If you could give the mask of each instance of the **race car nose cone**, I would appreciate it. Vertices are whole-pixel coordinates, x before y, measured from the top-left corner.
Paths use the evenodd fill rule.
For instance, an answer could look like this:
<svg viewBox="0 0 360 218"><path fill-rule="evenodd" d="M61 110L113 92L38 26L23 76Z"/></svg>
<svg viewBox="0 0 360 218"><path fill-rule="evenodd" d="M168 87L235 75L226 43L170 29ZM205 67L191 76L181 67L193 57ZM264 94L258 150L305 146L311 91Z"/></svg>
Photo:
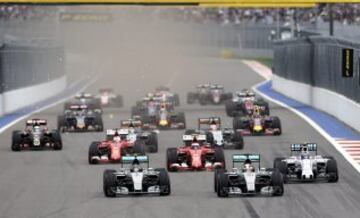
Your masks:
<svg viewBox="0 0 360 218"><path fill-rule="evenodd" d="M254 126L253 130L257 132L263 131L261 130L263 129L262 126L258 125L257 125L255 126Z"/></svg>
<svg viewBox="0 0 360 218"><path fill-rule="evenodd" d="M160 120L159 124L160 126L164 126L168 125L168 124L167 120Z"/></svg>

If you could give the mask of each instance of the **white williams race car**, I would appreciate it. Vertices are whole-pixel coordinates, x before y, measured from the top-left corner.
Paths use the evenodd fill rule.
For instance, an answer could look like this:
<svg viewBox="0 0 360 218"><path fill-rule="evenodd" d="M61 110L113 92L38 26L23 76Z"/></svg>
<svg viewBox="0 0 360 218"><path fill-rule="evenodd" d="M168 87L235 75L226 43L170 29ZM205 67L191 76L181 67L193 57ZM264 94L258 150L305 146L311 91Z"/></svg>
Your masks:
<svg viewBox="0 0 360 218"><path fill-rule="evenodd" d="M147 194L170 195L171 191L170 181L167 170L163 168L158 168L154 169L149 167L149 160L148 156L123 156L121 162L122 168L117 171L115 170L105 170L103 176L103 189L105 197L115 197L118 195L141 194ZM129 168L124 168L122 164L131 164ZM141 163L146 163L147 167L145 168L141 166Z"/></svg>
<svg viewBox="0 0 360 218"><path fill-rule="evenodd" d="M222 169L215 170L214 181L214 190L219 197L227 197L230 195L253 195L262 194L276 196L282 196L284 191L283 182L283 178L281 174L278 169L270 168L260 168L260 154L237 154L233 156L233 167L230 171L226 171ZM235 168L235 163L241 163L241 168Z"/></svg>
<svg viewBox="0 0 360 218"><path fill-rule="evenodd" d="M317 144L313 143L304 143L302 144L291 144L291 156L287 158L279 157L274 160L274 168L277 168L284 176L284 181L286 182L290 181L305 182L312 182L320 180L330 182L338 182L338 175L337 162L333 157L329 156L323 156L317 155Z"/></svg>

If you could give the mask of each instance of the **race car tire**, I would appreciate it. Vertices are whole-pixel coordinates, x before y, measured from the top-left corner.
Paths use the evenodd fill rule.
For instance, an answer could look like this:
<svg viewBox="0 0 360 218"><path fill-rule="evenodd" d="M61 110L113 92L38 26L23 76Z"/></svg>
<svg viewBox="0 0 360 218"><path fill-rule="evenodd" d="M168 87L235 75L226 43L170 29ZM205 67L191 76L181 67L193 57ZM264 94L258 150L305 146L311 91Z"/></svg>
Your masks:
<svg viewBox="0 0 360 218"><path fill-rule="evenodd" d="M213 146L214 146L214 138L212 133L210 132L206 132L206 139L207 143L208 143Z"/></svg>
<svg viewBox="0 0 360 218"><path fill-rule="evenodd" d="M116 187L116 176L113 174L117 171L113 170L110 170L108 169L104 171L103 176L103 191L105 196L108 197L114 197L117 195L110 189Z"/></svg>
<svg viewBox="0 0 360 218"><path fill-rule="evenodd" d="M233 102L231 101L233 100L229 100L225 102L225 107L227 116L233 117L234 116L235 106Z"/></svg>
<svg viewBox="0 0 360 218"><path fill-rule="evenodd" d="M51 133L52 140L53 144L53 149L56 150L61 150L63 146L62 145L62 139L59 131L57 130L53 130Z"/></svg>
<svg viewBox="0 0 360 218"><path fill-rule="evenodd" d="M177 149L178 148L168 148L167 151L166 155L167 161L167 168L169 172L175 172L176 170L176 168L171 168L170 165L178 162Z"/></svg>
<svg viewBox="0 0 360 218"><path fill-rule="evenodd" d="M282 196L284 192L284 183L283 176L278 169L274 169L271 176L271 186L273 187L274 191L273 195L276 196Z"/></svg>
<svg viewBox="0 0 360 218"><path fill-rule="evenodd" d="M154 153L158 152L158 137L156 133L151 133L149 136L149 137L146 143L148 145L149 151L150 153Z"/></svg>
<svg viewBox="0 0 360 218"><path fill-rule="evenodd" d="M333 183L334 183L338 182L339 176L338 177L338 172L337 163L335 159L331 159L327 161L326 169L326 173L330 176L328 182Z"/></svg>
<svg viewBox="0 0 360 218"><path fill-rule="evenodd" d="M228 197L229 195L229 185L228 176L224 173L226 172L219 172L218 175L217 193L218 197Z"/></svg>
<svg viewBox="0 0 360 218"><path fill-rule="evenodd" d="M220 173L226 172L226 170L221 168L222 169L215 169L214 172L214 190L215 194L217 192L218 182L219 173L222 172Z"/></svg>
<svg viewBox="0 0 360 218"><path fill-rule="evenodd" d="M65 128L64 129L65 124L64 123L64 119L65 119L63 115L59 115L57 118L57 128L59 132L64 132Z"/></svg>
<svg viewBox="0 0 360 218"><path fill-rule="evenodd" d="M162 196L166 196L171 194L171 189L170 180L167 170L163 168L157 168L159 169L154 170L159 172L159 179L160 195Z"/></svg>
<svg viewBox="0 0 360 218"><path fill-rule="evenodd" d="M179 112L177 118L177 122L179 123L183 123L184 125L185 126L181 129L186 129L186 122L185 113L183 112Z"/></svg>
<svg viewBox="0 0 360 218"><path fill-rule="evenodd" d="M232 141L235 147L235 149L239 149L240 150L244 148L244 140L242 135L241 132L237 131L234 131L234 135Z"/></svg>
<svg viewBox="0 0 360 218"><path fill-rule="evenodd" d="M233 120L233 128L234 130L243 129L248 129L248 124L246 123L244 118L240 117L234 117Z"/></svg>
<svg viewBox="0 0 360 218"><path fill-rule="evenodd" d="M282 175L283 175L283 179L284 183L287 183L288 181L287 177L288 171L287 163L283 161L280 161L276 163L277 165L276 170L277 168ZM274 164L275 166L275 162L274 160Z"/></svg>
<svg viewBox="0 0 360 218"><path fill-rule="evenodd" d="M180 104L180 99L178 94L174 94L173 99L174 97L174 104L175 106L179 106Z"/></svg>
<svg viewBox="0 0 360 218"><path fill-rule="evenodd" d="M201 96L203 95L199 96L199 100L198 98L199 102L199 104L203 106L204 105L206 105L208 100L206 96Z"/></svg>
<svg viewBox="0 0 360 218"><path fill-rule="evenodd" d="M12 132L12 142L11 147L12 151L21 151L21 142L22 140L21 135L21 131L17 130L16 130Z"/></svg>
<svg viewBox="0 0 360 218"><path fill-rule="evenodd" d="M145 155L145 145L143 141L141 140L136 140L134 145L133 150L134 154L143 155Z"/></svg>
<svg viewBox="0 0 360 218"><path fill-rule="evenodd" d="M275 157L273 164L273 168L277 168L281 171L279 172L284 173L279 168L280 164L282 161L282 160L286 159L283 157L277 157L276 159Z"/></svg>
<svg viewBox="0 0 360 218"><path fill-rule="evenodd" d="M195 94L190 92L190 93L187 94L187 104L194 104L195 102Z"/></svg>
<svg viewBox="0 0 360 218"><path fill-rule="evenodd" d="M92 157L97 156L99 155L98 146L99 142L92 142L89 147L88 156L88 160L89 164L96 164L99 162L96 160L92 160Z"/></svg>
<svg viewBox="0 0 360 218"><path fill-rule="evenodd" d="M215 162L219 162L224 164L223 165L222 168L225 169L226 167L225 157L224 152L222 148L216 148L215 151Z"/></svg>
<svg viewBox="0 0 360 218"><path fill-rule="evenodd" d="M279 118L280 117L274 116L272 119L272 128L279 128L280 130L281 131L273 135L281 135L282 133L281 122Z"/></svg>
<svg viewBox="0 0 360 218"><path fill-rule="evenodd" d="M222 102L224 102L228 100L231 100L233 98L233 94L231 93L224 93L222 96Z"/></svg>
<svg viewBox="0 0 360 218"><path fill-rule="evenodd" d="M95 119L95 127L97 132L103 132L103 127L104 129L103 125L103 121L101 116L99 115L100 116L96 116Z"/></svg>

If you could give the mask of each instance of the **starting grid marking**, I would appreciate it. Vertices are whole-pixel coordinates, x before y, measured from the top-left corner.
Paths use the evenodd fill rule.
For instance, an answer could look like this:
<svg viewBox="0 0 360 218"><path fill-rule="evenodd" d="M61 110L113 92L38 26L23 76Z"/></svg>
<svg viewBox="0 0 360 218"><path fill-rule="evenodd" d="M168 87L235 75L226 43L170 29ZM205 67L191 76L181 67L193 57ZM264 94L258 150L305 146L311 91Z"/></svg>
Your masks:
<svg viewBox="0 0 360 218"><path fill-rule="evenodd" d="M345 150L355 162L360 165L360 141L344 140L339 140L335 141L341 146L341 148Z"/></svg>

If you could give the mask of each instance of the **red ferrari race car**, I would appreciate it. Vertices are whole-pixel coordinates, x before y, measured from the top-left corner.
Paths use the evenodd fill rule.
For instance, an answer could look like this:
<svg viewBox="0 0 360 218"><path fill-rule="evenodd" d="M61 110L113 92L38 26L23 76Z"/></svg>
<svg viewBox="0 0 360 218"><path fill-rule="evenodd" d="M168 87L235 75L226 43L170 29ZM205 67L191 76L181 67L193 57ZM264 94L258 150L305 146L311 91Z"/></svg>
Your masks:
<svg viewBox="0 0 360 218"><path fill-rule="evenodd" d="M206 135L197 135L193 134L191 135L184 135L183 138L185 145L181 147L177 148L168 148L167 153L167 165L168 171L172 172L179 171L200 171L204 170L211 171L215 169L225 168L225 160L224 153L222 148L212 147L210 144L206 143Z"/></svg>
<svg viewBox="0 0 360 218"><path fill-rule="evenodd" d="M262 115L260 111L259 107L255 106L252 115L243 117L235 117L233 120L233 126L234 130L240 131L243 136L250 135L281 135L282 131L281 127L281 123L279 117L275 116L270 116Z"/></svg>
<svg viewBox="0 0 360 218"><path fill-rule="evenodd" d="M91 143L89 150L88 158L89 164L108 163L120 163L122 156L137 154L141 155L145 155L145 145L143 141L139 139L132 140L128 138L129 133L129 129L108 129L107 132L106 140L100 142L96 141Z"/></svg>

